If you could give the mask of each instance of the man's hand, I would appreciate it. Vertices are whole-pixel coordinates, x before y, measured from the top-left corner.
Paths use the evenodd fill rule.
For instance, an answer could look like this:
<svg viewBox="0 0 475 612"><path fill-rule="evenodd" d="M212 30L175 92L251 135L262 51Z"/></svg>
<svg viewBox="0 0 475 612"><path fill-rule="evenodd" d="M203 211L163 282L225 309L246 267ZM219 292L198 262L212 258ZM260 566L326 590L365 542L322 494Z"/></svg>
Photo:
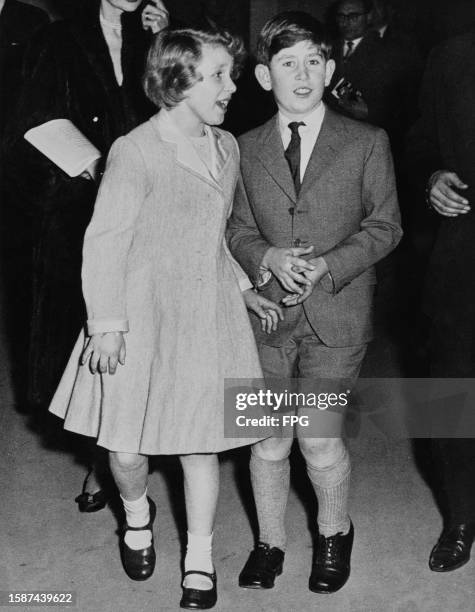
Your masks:
<svg viewBox="0 0 475 612"><path fill-rule="evenodd" d="M264 268L270 270L286 290L292 293L301 294L303 291L302 285L307 285L311 282L304 276L303 271L314 271L314 266L309 262L300 256L311 253L314 247L310 246L306 248L299 247L293 248L286 248L270 247L264 256L261 265Z"/></svg>
<svg viewBox="0 0 475 612"><path fill-rule="evenodd" d="M462 182L456 173L444 170L440 170L433 174L429 180L428 187L428 200L430 205L440 214L447 217L456 217L461 214L465 214L470 211L470 208L468 200L459 195L452 187L462 190L469 188L466 184Z"/></svg>
<svg viewBox="0 0 475 612"><path fill-rule="evenodd" d="M154 35L169 25L169 14L165 6L161 0L151 0L145 7L142 12L142 25L145 30L150 29Z"/></svg>
<svg viewBox="0 0 475 612"><path fill-rule="evenodd" d="M283 298L282 303L287 307L294 306L304 302L312 293L315 287L329 271L328 267L323 257L319 257L310 261L314 266L314 270L310 271L306 269L303 273L306 278L309 282L305 285L301 294L296 294L294 293Z"/></svg>
<svg viewBox="0 0 475 612"><path fill-rule="evenodd" d="M98 370L101 374L108 373L114 375L118 364L125 365L126 350L124 337L122 332L109 332L101 334L94 334L88 340L83 351L81 358L81 365L84 365L89 359L89 368L94 375Z"/></svg>
<svg viewBox="0 0 475 612"><path fill-rule="evenodd" d="M261 329L269 334L277 329L278 321L282 321L284 317L282 309L277 304L252 290L251 288L243 292L243 297L246 305L249 310L254 312L261 320Z"/></svg>
<svg viewBox="0 0 475 612"><path fill-rule="evenodd" d="M344 95L339 97L338 102L339 106L348 114L352 117L359 120L363 120L367 119L369 111L367 104L363 98L361 92L358 91L354 94L350 95Z"/></svg>

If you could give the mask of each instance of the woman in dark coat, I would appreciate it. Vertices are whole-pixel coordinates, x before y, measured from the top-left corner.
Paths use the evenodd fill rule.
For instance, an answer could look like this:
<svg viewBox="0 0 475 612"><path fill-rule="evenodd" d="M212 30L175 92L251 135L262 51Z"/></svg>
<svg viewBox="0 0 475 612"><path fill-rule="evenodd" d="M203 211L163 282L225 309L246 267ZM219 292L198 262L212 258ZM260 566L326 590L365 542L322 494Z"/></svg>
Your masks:
<svg viewBox="0 0 475 612"><path fill-rule="evenodd" d="M138 9L142 0L81 0L77 16L72 19L51 24L33 41L26 59L26 80L19 105L18 118L13 129L9 172L14 175L17 188L29 201L35 227L34 280L28 384L29 401L34 405L48 405L66 365L73 345L86 317L81 288L81 259L83 236L92 214L103 162L113 141L147 119L156 110L143 94L141 80L150 34L143 26L151 26L150 9L154 11L155 25L167 26L169 16L159 0L153 0L154 7L146 6L142 14ZM98 164L91 165L79 176L71 178L25 140L23 136L29 129L58 118L67 119L103 154ZM94 496L85 494L77 499L81 511L93 511L104 506L103 494ZM97 489L90 478L89 491Z"/></svg>

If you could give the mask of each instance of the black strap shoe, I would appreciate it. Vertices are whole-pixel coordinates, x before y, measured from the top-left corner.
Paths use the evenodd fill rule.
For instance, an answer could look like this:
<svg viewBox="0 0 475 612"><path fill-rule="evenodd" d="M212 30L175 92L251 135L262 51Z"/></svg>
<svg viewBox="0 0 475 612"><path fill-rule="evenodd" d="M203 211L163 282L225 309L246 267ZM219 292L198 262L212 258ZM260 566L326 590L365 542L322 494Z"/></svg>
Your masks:
<svg viewBox="0 0 475 612"><path fill-rule="evenodd" d="M351 522L348 534L344 535L340 532L333 536L326 538L322 535L318 535L310 579L309 580L309 588L312 592L328 594L335 592L342 588L349 578L350 572L350 565L351 555L354 537L354 530L353 525Z"/></svg>
<svg viewBox="0 0 475 612"><path fill-rule="evenodd" d="M153 524L156 514L156 507L152 499L148 498L150 510L150 520L148 524L142 527L130 527L125 523L120 541L120 547L122 563L125 571L129 578L133 580L140 581L146 580L152 575L155 568L156 558L153 536ZM137 550L132 549L124 542L124 536L128 530L133 531L151 530L152 534L152 542L150 546L146 548Z"/></svg>
<svg viewBox="0 0 475 612"><path fill-rule="evenodd" d="M78 508L81 513L87 513L96 512L104 508L108 502L109 496L103 487L94 493L87 492L88 482L89 478L92 472L91 468L84 479L81 493L75 498L75 502L78 504Z"/></svg>
<svg viewBox="0 0 475 612"><path fill-rule="evenodd" d="M432 550L429 561L429 566L432 571L439 572L447 572L457 569L467 563L470 558L470 553L475 534L475 523L469 523L465 524L459 524L443 530L439 540Z"/></svg>
<svg viewBox="0 0 475 612"><path fill-rule="evenodd" d="M239 586L243 588L264 589L269 589L274 587L275 578L282 573L285 552L276 547L271 547L265 543L259 542L256 547L251 553L244 567L239 576Z"/></svg>
<svg viewBox="0 0 475 612"><path fill-rule="evenodd" d="M180 603L180 607L182 608L194 610L201 610L213 608L216 604L217 600L217 579L215 571L213 574L199 570L190 570L184 573L183 578L192 574L197 574L205 576L212 581L212 587L209 589L197 589L182 587L183 593Z"/></svg>

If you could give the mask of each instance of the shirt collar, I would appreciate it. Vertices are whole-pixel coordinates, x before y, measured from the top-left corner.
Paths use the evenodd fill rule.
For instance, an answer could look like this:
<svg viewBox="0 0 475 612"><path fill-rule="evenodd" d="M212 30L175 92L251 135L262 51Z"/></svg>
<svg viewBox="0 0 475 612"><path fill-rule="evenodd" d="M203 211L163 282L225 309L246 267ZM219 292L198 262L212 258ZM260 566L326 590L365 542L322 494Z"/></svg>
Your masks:
<svg viewBox="0 0 475 612"><path fill-rule="evenodd" d="M352 40L344 40L345 48L349 42L353 43L353 50L359 45L363 38L364 37L360 37Z"/></svg>
<svg viewBox="0 0 475 612"><path fill-rule="evenodd" d="M319 102L321 103L308 115L300 120L306 124L301 129L303 133L320 129L325 115L325 106L323 102ZM284 136L286 130L290 131L288 127L289 124L292 120L285 116L285 114L280 111L278 113L278 122L281 135Z"/></svg>

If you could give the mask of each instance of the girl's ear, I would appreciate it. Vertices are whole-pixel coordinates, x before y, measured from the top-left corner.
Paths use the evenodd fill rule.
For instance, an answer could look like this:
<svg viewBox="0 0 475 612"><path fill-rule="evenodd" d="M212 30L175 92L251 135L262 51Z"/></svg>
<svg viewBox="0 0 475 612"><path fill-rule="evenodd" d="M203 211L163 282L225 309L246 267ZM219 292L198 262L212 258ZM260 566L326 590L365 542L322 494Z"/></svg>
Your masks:
<svg viewBox="0 0 475 612"><path fill-rule="evenodd" d="M262 88L266 91L272 91L272 85L270 73L268 66L261 64L257 64L255 68L255 76L258 82Z"/></svg>

